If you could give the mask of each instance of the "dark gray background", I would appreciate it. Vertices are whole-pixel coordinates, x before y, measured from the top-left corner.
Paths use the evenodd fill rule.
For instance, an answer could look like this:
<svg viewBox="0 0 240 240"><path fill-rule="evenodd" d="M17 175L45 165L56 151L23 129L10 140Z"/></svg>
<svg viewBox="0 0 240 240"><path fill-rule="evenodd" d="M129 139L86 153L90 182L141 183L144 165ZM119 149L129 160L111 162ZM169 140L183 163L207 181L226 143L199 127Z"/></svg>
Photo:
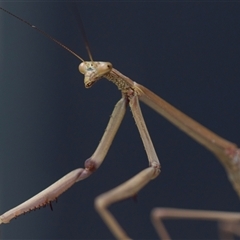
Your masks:
<svg viewBox="0 0 240 240"><path fill-rule="evenodd" d="M238 144L240 143L239 130L240 105L239 101L240 81L240 5L236 2L158 2L149 2L135 3L106 2L96 3L78 2L79 8L86 30L94 60L111 61L114 67L137 82L144 85L187 114L220 135ZM115 86L104 79L91 89L84 89L83 77L77 70L79 62L76 58L32 29L0 11L0 62L0 148L1 202L0 209L2 213L34 195L73 169L84 166L84 160L91 156L103 133L112 110L120 95ZM230 184L223 168L214 156L149 108L142 104L142 109L155 147L162 165L162 173L139 193L137 203L130 199L114 205L110 208L128 234L135 239L153 239L158 237L149 219L151 209L157 206L196 209L232 211L240 211L239 199ZM129 110L102 167L88 179L75 185L58 199L58 204L53 204L54 212L47 208L22 216L8 224L0 227L1 239L109 239L113 237L94 209L93 205L95 197L125 181L148 165L147 159L137 130ZM1 3L2 6L44 30L81 55L84 59L88 58L76 21L65 3L55 1L50 3ZM167 221L171 236L176 239L217 239L216 224L209 221Z"/></svg>

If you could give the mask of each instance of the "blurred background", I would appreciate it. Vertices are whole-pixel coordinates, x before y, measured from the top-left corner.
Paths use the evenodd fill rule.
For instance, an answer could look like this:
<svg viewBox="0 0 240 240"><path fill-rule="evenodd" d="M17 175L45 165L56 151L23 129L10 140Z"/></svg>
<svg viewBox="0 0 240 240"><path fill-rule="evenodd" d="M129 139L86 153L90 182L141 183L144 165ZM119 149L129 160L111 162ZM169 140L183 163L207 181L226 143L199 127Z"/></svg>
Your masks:
<svg viewBox="0 0 240 240"><path fill-rule="evenodd" d="M240 83L240 5L236 2L157 2L125 3L119 2L78 2L78 8L86 30L94 60L111 61L114 67L130 78L148 88L182 111L223 137L240 145L239 129L240 107L239 99ZM83 77L78 71L79 60L51 41L21 22L1 11L0 16L0 174L0 210L1 214L36 194L72 170L84 166L84 161L93 153L104 131L113 108L121 95L114 85L103 79L90 89L84 89ZM150 183L138 194L137 202L131 199L112 205L111 211L129 235L135 239L154 239L158 238L149 218L151 209L158 206L162 207L230 211L240 211L240 201L228 180L224 169L214 156L156 113L142 104L142 110L151 136L162 166L162 171L159 177ZM48 207L18 218L9 224L0 226L0 235L2 239L113 239L112 235L94 209L94 197L120 184L149 165L141 140L129 110L103 164L90 178L76 184L59 198L57 204L53 203L53 213ZM0 2L1 6L42 29L76 52L85 59L89 59L75 18L66 3L55 1L41 3L40 2ZM165 222L173 239L214 239L218 237L217 224L213 222L170 220Z"/></svg>

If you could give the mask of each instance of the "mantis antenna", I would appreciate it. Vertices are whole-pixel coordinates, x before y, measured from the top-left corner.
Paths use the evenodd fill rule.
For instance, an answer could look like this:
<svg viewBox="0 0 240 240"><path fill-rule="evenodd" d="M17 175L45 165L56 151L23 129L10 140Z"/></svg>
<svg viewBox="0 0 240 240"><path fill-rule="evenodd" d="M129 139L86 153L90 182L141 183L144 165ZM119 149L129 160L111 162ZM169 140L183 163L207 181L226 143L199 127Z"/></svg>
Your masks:
<svg viewBox="0 0 240 240"><path fill-rule="evenodd" d="M74 14L78 24L78 26L81 32L81 34L83 38L85 45L87 51L90 59L92 63L93 61L92 55L91 53L89 44L85 30L83 23L83 22L79 13L77 9L77 6L76 2L72 2L70 3L71 9L71 10Z"/></svg>
<svg viewBox="0 0 240 240"><path fill-rule="evenodd" d="M35 30L39 32L43 35L56 43L66 50L79 59L83 62L85 61L78 55L73 51L54 38L50 35L44 31L33 25L27 21L19 17L12 13L1 7L0 8L1 10L12 16L22 22L29 26ZM90 53L89 51L88 53ZM91 60L91 57L90 58Z"/></svg>

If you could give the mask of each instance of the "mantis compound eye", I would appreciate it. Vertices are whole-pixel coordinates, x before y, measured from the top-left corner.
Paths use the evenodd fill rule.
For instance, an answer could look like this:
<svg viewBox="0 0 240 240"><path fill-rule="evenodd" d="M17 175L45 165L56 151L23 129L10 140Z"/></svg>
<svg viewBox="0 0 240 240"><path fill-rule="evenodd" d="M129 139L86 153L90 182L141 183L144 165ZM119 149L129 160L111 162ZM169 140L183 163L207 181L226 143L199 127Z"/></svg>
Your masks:
<svg viewBox="0 0 240 240"><path fill-rule="evenodd" d="M85 74L87 70L87 66L86 66L85 62L82 62L79 66L78 68L81 73L84 74Z"/></svg>

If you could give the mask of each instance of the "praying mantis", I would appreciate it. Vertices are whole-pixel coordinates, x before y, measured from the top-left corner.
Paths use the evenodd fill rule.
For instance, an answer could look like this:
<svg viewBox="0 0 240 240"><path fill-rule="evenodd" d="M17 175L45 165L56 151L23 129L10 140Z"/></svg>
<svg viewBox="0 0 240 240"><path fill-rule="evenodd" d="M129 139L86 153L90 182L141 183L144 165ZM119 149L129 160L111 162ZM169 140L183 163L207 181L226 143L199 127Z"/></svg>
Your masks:
<svg viewBox="0 0 240 240"><path fill-rule="evenodd" d="M237 17L234 18L232 7L228 9L226 6L212 18L212 22L206 17L208 24L213 27L219 27L219 31L216 30L219 35L223 29L230 31L227 35L229 35L230 46L224 44L224 47L228 48L226 52L220 47L222 42L219 40L226 36L223 32L222 38L218 35L214 38L215 34L210 34L211 26L209 29L202 29L202 36L206 31L209 30L210 36L215 39L209 43L209 38L203 38L197 41L197 37L201 36L201 34L195 33L196 35L186 28L184 33L180 31L178 23L182 28L188 21L188 18L181 11L185 10L189 15L190 18L190 11L187 6L192 6L191 13L194 9L197 16L194 27L198 27L198 31L201 31L201 28L197 24L200 24L200 26L205 26L203 22L202 25L198 21L206 19L197 15L197 12L212 15L211 8L208 9L205 5L201 7L198 5L177 6L176 7L161 3L150 7L146 5L137 7L139 8L137 12L139 15L135 18L139 25L139 19L144 18L144 22L146 25L150 23L148 21L153 20L153 16L160 15L157 20L155 18L152 24L158 24L153 26L155 30L152 33L156 39L152 40L152 36L148 39L149 25L146 28L142 29L133 36L133 29L130 29L129 36L134 39L130 49L127 49L128 38L125 45L127 56L131 51L134 54L135 51L142 56L138 55L136 61L131 60L123 67L130 71L130 73L126 73L122 70L124 74L152 89L160 95L166 94L163 88L170 89L169 94L170 96L163 97L174 105L222 136L237 143L239 136L229 135L236 131L233 121L238 119L238 107L231 104L238 104L235 102L237 100L232 97L237 96L238 83L237 78L238 69L234 67L237 61L237 57L231 50L234 49L235 52L238 52L239 46L234 44L236 39L233 38L236 34L239 23L236 22ZM149 221L148 217L151 208L158 206L210 209L220 210L221 206L216 207L216 204L219 204L219 198L224 199L222 207L224 206L223 210L240 210L237 207L239 205L239 201L227 180L226 175L222 169L222 167L215 158L201 147L169 124L165 120L162 120L153 112L142 106L144 114L154 145L159 156L162 166L162 172L158 178L153 181L138 194L138 203L136 205L130 201L117 204L116 212L117 219L122 222L127 232L135 238L153 238L157 235L145 235L149 230L139 229L139 226L145 225L145 218L146 222ZM59 232L59 224L63 208L67 208L71 213L62 215L65 221L63 225L67 232L61 230L61 234L69 237L67 234L76 234L75 238L94 238L92 231L94 230L96 239L97 228L93 218L97 219L97 222L101 220L96 215L90 215L94 217L89 217L89 212L83 217L83 208L88 205L93 206L93 198L102 193L116 186L126 180L147 166L147 160L139 136L136 129L135 133L132 133L133 129L135 129L134 123L129 127L130 122L133 122L130 114L127 121L123 122L123 129L121 127L116 139L103 165L88 181L85 181L77 185L73 188L75 192L74 196L70 203L67 200L70 196L68 191L63 196L60 197L58 205L56 207L53 204L54 214L51 213L42 213L44 210L34 214L30 214L15 221L1 231L6 234L7 228L16 233L19 238L19 230L13 230L14 226L11 224L18 225L22 232L24 228L28 233L31 228L29 224L34 224L32 226L36 226L37 224L33 222L38 217L34 216L35 214L47 214L39 225L39 236L40 239L43 235L43 228L44 221L46 221L50 230L55 225ZM78 98L73 99L83 103L84 105L78 106L76 114L78 121L82 120L76 124L77 126L74 132L81 131L79 127L83 123L82 121L86 121L83 128L89 131L79 133L77 138L78 141L80 133L83 137L80 144L75 145L76 148L80 149L80 158L79 155L73 157L75 162L73 166L69 157L72 150L65 157L61 156L59 158L52 156L54 163L50 163L49 157L41 155L40 160L47 160L45 166L42 166L42 174L44 173L44 178L47 177L45 171L54 174L61 165L64 171L56 176L53 176L54 180L48 180L47 183L40 182L46 180L41 176L40 169L37 166L34 172L30 173L25 172L26 169L26 162L24 168L25 170L16 178L16 173L13 173L13 164L11 163L8 172L7 169L4 169L4 173L9 173L1 179L7 184L1 195L4 195L8 202L12 201L14 198L15 203L9 203L9 206L3 209L10 208L19 203L20 200L16 199L25 188L27 192L25 197L22 197L23 201L31 195L36 193L36 184L35 184L32 194L30 194L27 185L39 174L40 176L39 184L44 184L39 186L39 190L44 188L71 170L80 166L87 159L98 143L108 120L108 117L111 113L112 108L120 95L116 96L116 89L112 86L108 91L105 89L109 84L108 82L104 85L103 81L92 88L92 94L90 94L90 91L81 91L82 83L79 79L79 76L73 77L76 79L74 82ZM134 16L132 15L135 11L136 6L127 5L129 13L124 6L119 10L120 6L115 7L112 5L109 7L108 12L105 6L83 4L82 8L86 10L86 15L95 12L91 14L91 18L95 17L93 15L97 15L102 17L102 14L105 11L109 13L112 11L115 17L119 17L122 15L120 10L125 10L124 13L129 14L129 22L126 17L125 21L120 29L127 31L131 21L134 21ZM64 84L64 87L66 87L66 82L73 81L68 79L74 78L61 72L61 74L55 75L61 67L55 68L55 71L51 77L44 76L46 82L51 82L56 79L55 85L52 85L52 91L48 90L50 94L53 94L53 90L59 85ZM204 63L200 69L202 70L198 74L188 64L193 63L194 58L191 60L186 58L198 53L197 57L201 59L195 65L193 64L192 67L195 67L204 60L205 62L211 57L217 62L216 65L211 66L211 68ZM178 31L175 31L175 34L171 33L174 32L174 29L169 29L169 35L161 33L160 37L155 36L157 28L160 33L162 32L162 29L167 30L163 27L169 24L172 27L176 23ZM17 77L17 84L19 80L27 76L30 73L31 79L28 84L34 81L34 77L46 68L41 65L36 67L40 68L40 70L32 76L29 66L27 67L28 72L24 74L24 77ZM143 208L142 202L148 202L149 204L145 214L135 215L140 213L130 212L130 208ZM196 50L197 48L205 46L206 42L210 44L213 55L209 48L208 58L200 58L203 57L200 50ZM13 188L9 186L10 179L13 179L14 185L19 184L17 188L17 197L11 192L9 192L9 197L5 196L6 186L9 191ZM222 16L222 13L232 13L231 19L224 18L224 24L219 23L219 25L213 21L217 20L219 16ZM222 61L231 56L234 60L231 66L228 65L227 69L222 66ZM103 26L112 27L114 24L112 21L109 26L109 22L105 19L105 25L99 24L101 27L101 34L97 38L96 35L92 35L98 39L102 34ZM193 110L181 109L180 100L193 107ZM20 181L19 178L23 178L23 175L31 174L26 183L15 183ZM139 39L148 41L146 42L147 48L151 47L149 45L153 45L152 54L149 49L143 49L143 45ZM214 75L210 77L206 73L200 77L197 75L203 72L210 74L210 71L214 71ZM144 18L146 13L151 11L153 15L150 20L146 17ZM28 218L28 223L25 223L25 227L18 225L20 221L27 221L24 219ZM38 11L40 6L44 9L45 7L42 4L34 5L35 11ZM186 236L187 228L182 237L178 233L175 238L185 238L189 236ZM217 94L214 88L220 88L221 94L213 97L213 94ZM101 89L103 89L102 98L108 98L101 104L101 95L99 96L99 90L101 94ZM118 62L121 58L118 54L114 53L114 58ZM214 179L220 186L213 187L211 186ZM171 96L178 97L175 103L169 99ZM118 38L116 34L110 42L115 42L115 45ZM192 175L192 179L196 179L191 181L191 176L188 179L186 175L191 175L191 172L196 170L196 172ZM84 236L83 230L86 224L88 234ZM49 151L58 152L52 144ZM91 19L91 25L96 24L97 21L99 21L98 17L97 20ZM106 50L112 52L111 45L107 44ZM13 158L17 158L20 165L24 164L19 159L19 151L17 156ZM138 73L136 74L132 71L133 66L136 66ZM206 109L204 109L198 98L201 97ZM138 45L135 41L139 42L140 46L136 46L137 50L131 48L133 45ZM37 139L42 137L41 132L35 134ZM93 37L89 36L92 48L95 49L96 46L92 43L91 39ZM200 185L197 185L196 178L194 176L199 176ZM183 75L180 77L178 73L180 67L185 67L180 70ZM105 170L102 170L104 167L108 169L102 174L97 172ZM102 235L102 238L110 238L112 235ZM208 81L204 81L203 87L201 84L202 80L208 77ZM227 24L229 23L233 29L231 33ZM75 122L73 119L73 113L70 118L70 123ZM203 121L213 119L213 121L208 124ZM99 228L104 228L104 232L106 232L106 229L103 223ZM41 100L48 103L46 105L50 104L47 98ZM95 144L93 144L93 137L97 135ZM40 53L43 54L45 46L41 48ZM42 126L48 121L43 117L42 121L44 122ZM223 193L223 195L218 195L220 197L213 199L217 194ZM178 222L174 225L174 228L177 228L177 225L183 224ZM118 35L123 35L125 39L127 35L126 32ZM149 228L155 234L152 227L150 227L150 222L148 222ZM219 58L221 54L226 54L221 60ZM51 135L45 138L51 138L54 139L56 137ZM50 62L48 50L45 62L47 58ZM64 75L64 79L61 82L60 75ZM32 157L27 165L28 167L33 160ZM88 194L90 188L93 194L91 199L91 194ZM99 97L94 100L93 95L98 95ZM114 65L117 69L120 69L114 61ZM144 70L143 67L139 67L138 64L144 64ZM174 238L174 229L170 232ZM150 39L156 44L149 44ZM38 43L30 41L33 46ZM72 104L67 105L66 112ZM205 175L210 175L210 178L207 180ZM40 89L47 88L45 86L41 85ZM169 19L164 12L170 14ZM98 34L90 29L90 33ZM195 36L194 41L188 39ZM38 113L42 117L42 109ZM30 21L40 27L35 21ZM69 61L72 61L72 56L69 56ZM190 80L189 84L186 83L187 78ZM215 113L217 108L221 113ZM120 51L117 53L122 52L124 48L120 48ZM163 63L170 67L169 68L163 66ZM59 97L57 101L62 101L62 98ZM33 121L33 119L36 121L31 115L29 117ZM228 116L230 120L225 119L225 116ZM28 153L30 148L25 147ZM20 40L19 46L22 46L22 42ZM223 175L223 181L221 182L221 175ZM221 86L226 80L226 85ZM217 49L221 54L217 55ZM177 84L174 86L174 81L177 81ZM108 108L107 112L104 112L105 108ZM56 133L60 127L56 127ZM88 141L88 144L84 145L84 142ZM26 155L22 157L24 162ZM86 107L85 111L80 108ZM173 46L178 45L170 51ZM47 5L48 11L51 8ZM153 14L154 9L158 10ZM119 29L119 26L116 26L114 28ZM161 48L161 41L164 41ZM11 88L14 87L8 82ZM34 107L30 106L33 112ZM90 121L87 113L90 114ZM58 118L55 119L55 126ZM107 38L111 35L107 33ZM18 66L22 62L18 61ZM104 189L100 189L104 184ZM54 220L52 215L56 215ZM186 44L187 39L190 43ZM65 155L64 151L60 154ZM63 158L66 162L62 163ZM179 13L178 18L175 15ZM170 19L176 19L171 22ZM51 48L54 48L50 42ZM113 95L107 95L113 92ZM221 97L224 96L224 102ZM114 100L110 101L110 98L113 98ZM48 109L54 109L54 106ZM36 157L36 151L33 156ZM64 207L61 207L63 201ZM52 235L47 236L55 236L53 232ZM98 46L101 50L103 47ZM139 76L142 81L138 80ZM97 10L99 11L99 15L97 14ZM179 19L183 22L179 23ZM18 24L13 20L14 24ZM126 62L126 54L124 56ZM173 60L170 61L172 55ZM209 63L214 64L210 60ZM226 70L227 76L224 74ZM94 109L96 109L96 113L94 113ZM217 128L217 124L219 124L219 128ZM192 196L196 192L195 197ZM79 229L77 233L75 229ZM191 24L187 25L190 28ZM134 31L139 30L134 28ZM153 60L150 63L149 59ZM104 85L103 88L101 88L101 85ZM208 96L208 91L211 93ZM229 95L224 95L229 92ZM194 103L194 98L197 101ZM227 100L227 105L224 105ZM19 170L19 167L16 167L17 170ZM226 195L229 198L226 200ZM63 41L64 44L69 45ZM46 128L48 132L50 129ZM82 151L88 150L84 153ZM42 161L40 165L44 164ZM199 203L200 205L193 205ZM218 38L219 42L216 43ZM57 51L60 50L56 47ZM67 56L68 54L62 53ZM98 125L102 122L101 126ZM71 204L77 205L76 207ZM29 48L29 44L26 44ZM196 45L196 49L193 47ZM154 60L157 59L157 63ZM222 74L218 73L222 71ZM150 84L153 84L151 88ZM213 89L209 88L213 86ZM194 93L192 93L195 87ZM210 105L216 103L216 105ZM119 135L123 131L122 135ZM42 150L40 154L43 154ZM129 154L135 154L135 155L129 155ZM123 167L120 169L120 165ZM132 172L128 172L131 169ZM198 231L198 234L202 233ZM143 73L145 71L148 73ZM62 118L64 114L61 115Z"/></svg>

